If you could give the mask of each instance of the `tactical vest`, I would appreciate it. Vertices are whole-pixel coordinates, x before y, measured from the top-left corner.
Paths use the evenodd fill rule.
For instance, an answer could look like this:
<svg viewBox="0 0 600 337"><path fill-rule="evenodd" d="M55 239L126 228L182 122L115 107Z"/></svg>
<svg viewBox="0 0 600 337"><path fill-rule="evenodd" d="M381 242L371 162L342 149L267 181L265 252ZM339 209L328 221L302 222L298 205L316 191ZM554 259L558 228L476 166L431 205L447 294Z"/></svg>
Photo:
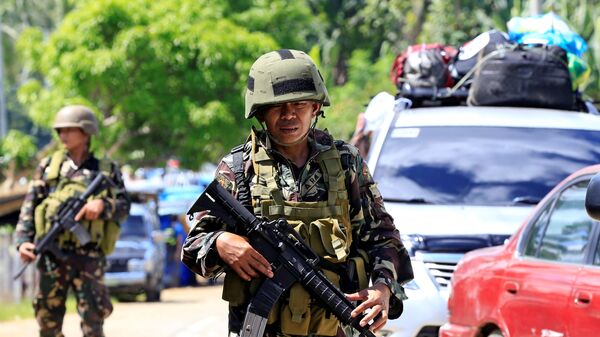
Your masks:
<svg viewBox="0 0 600 337"><path fill-rule="evenodd" d="M34 215L34 220L36 232L36 240L38 240L46 234L50 229L52 225L52 220L62 204L69 198L79 195L84 192L87 187L91 182L92 177L82 176L72 178L60 177L60 171L65 159L66 153L63 151L57 151L52 156L48 165L48 173L45 180L49 191L48 196L35 208ZM110 254L114 249L116 241L120 233L120 227L117 221L110 220L98 219L93 221L81 220L80 223L88 232L91 238L91 244L101 249L105 255ZM72 248L79 248L81 246L74 234L69 231L64 231L57 238L59 248L63 249ZM110 162L103 160L99 163L100 171L108 177L111 172ZM90 197L89 200L105 197L108 195L108 190L104 189L99 193Z"/></svg>
<svg viewBox="0 0 600 337"><path fill-rule="evenodd" d="M360 270L361 286L366 287L367 281L363 259L358 257L349 258L352 239L352 229L350 220L348 194L345 183L345 175L341 164L340 153L334 145L329 149L318 154L314 160L320 167L327 190L327 200L314 202L294 202L284 200L283 195L278 183L278 175L275 161L263 147L257 146L254 132L252 138L252 164L255 173L251 189L252 205L255 214L271 220L285 218L294 228L326 265L336 265L343 266L351 258ZM288 298L280 299L270 313L268 325L279 321L282 333L292 335L306 335L310 333L325 336L333 336L337 333L339 322L331 313L326 313L299 282L291 287ZM257 282L252 282L249 291L244 289L243 280L236 274L231 272L226 274L223 292L223 299L228 301L233 305L240 305L246 303L248 296L256 290ZM321 269L329 280L339 288L341 276L325 267Z"/></svg>

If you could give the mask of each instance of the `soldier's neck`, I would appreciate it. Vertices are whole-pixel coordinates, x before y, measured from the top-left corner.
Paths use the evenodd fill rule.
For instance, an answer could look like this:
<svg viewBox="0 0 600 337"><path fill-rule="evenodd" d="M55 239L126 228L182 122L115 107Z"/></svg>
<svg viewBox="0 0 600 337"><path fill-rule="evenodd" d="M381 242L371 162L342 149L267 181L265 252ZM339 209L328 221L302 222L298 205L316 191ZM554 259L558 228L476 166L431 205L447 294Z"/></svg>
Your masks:
<svg viewBox="0 0 600 337"><path fill-rule="evenodd" d="M79 166L88 158L89 154L87 147L82 147L80 148L71 149L67 152L69 156L76 166Z"/></svg>
<svg viewBox="0 0 600 337"><path fill-rule="evenodd" d="M283 146L276 144L274 144L275 149L287 159L293 163L298 167L303 167L308 159L310 152L310 148L307 140L298 144L291 146Z"/></svg>

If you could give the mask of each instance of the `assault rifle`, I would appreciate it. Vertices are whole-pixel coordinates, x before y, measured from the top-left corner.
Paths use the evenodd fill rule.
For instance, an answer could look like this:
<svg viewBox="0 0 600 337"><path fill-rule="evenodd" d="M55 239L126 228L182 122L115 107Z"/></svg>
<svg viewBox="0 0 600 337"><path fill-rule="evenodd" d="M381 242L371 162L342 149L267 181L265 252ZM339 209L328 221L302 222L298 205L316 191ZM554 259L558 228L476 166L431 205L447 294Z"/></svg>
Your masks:
<svg viewBox="0 0 600 337"><path fill-rule="evenodd" d="M270 262L274 274L273 278L265 278L256 294L249 303L241 332L241 337L262 337L265 329L269 312L279 297L295 283L299 282L332 313L342 322L353 327L360 332L360 337L375 337L374 333L369 330L369 325L362 327L358 324L365 314L352 318L351 313L356 307L336 286L331 283L317 267L319 258L285 219L270 221L261 220L250 212L215 180L206 189L186 214L192 218L194 213L201 211L209 211L211 215L216 216L229 225L241 226L241 231L249 240L250 244Z"/></svg>
<svg viewBox="0 0 600 337"><path fill-rule="evenodd" d="M59 259L64 259L62 254L56 245L53 244L57 236L64 231L68 230L74 234L81 245L85 245L91 241L90 235L87 230L74 220L75 217L87 202L88 197L94 194L104 179L110 182L102 173L99 172L84 192L79 195L70 198L61 205L57 213L53 216L51 229L37 242L33 252L36 256L42 253L49 252ZM15 280L20 277L32 261L27 261L14 276Z"/></svg>

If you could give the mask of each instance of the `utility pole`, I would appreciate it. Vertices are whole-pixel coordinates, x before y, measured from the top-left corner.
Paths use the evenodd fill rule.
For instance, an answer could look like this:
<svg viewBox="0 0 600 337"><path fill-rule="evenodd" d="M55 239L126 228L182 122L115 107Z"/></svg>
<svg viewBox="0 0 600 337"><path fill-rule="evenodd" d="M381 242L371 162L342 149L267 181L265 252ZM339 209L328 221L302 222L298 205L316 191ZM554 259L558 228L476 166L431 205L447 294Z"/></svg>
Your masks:
<svg viewBox="0 0 600 337"><path fill-rule="evenodd" d="M2 13L0 13L0 140L5 138L7 134L7 122L8 122L6 109L5 105L4 94L4 66L3 43L3 37L2 39L3 34Z"/></svg>
<svg viewBox="0 0 600 337"><path fill-rule="evenodd" d="M541 14L541 0L530 0L530 15L536 15Z"/></svg>

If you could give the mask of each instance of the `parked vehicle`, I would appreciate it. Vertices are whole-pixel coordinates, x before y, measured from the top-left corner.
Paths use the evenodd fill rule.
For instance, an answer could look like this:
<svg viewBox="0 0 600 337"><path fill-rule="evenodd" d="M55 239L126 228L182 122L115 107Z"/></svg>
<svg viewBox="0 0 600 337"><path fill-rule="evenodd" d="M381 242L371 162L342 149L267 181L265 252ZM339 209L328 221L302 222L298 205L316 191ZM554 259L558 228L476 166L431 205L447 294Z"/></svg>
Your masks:
<svg viewBox="0 0 600 337"><path fill-rule="evenodd" d="M448 320L447 302L449 282L456 265L465 253L478 248L501 245L514 233L530 211L552 187L577 169L600 162L600 117L590 113L533 108L452 106L448 107L424 107L400 110L389 114L375 138L369 153L368 164L383 196L386 209L393 217L411 257L415 279L404 287L409 298L404 302L404 313L399 319L388 322L382 334L389 337L422 337L437 336L439 327Z"/></svg>
<svg viewBox="0 0 600 337"><path fill-rule="evenodd" d="M159 219L156 209L150 205L142 203L132 203L129 217L121 225L121 233L114 252L107 257L108 268L105 274L105 282L111 292L119 298L130 299L136 295L144 293L147 301L159 301L161 293L164 270L166 249L163 234L159 229Z"/></svg>
<svg viewBox="0 0 600 337"><path fill-rule="evenodd" d="M587 187L592 176L600 171L600 164L577 171L561 182L542 200L517 232L504 246L481 249L468 253L459 264L453 277L451 294L448 304L451 320L440 329L440 337L476 337L561 336L578 337L597 336L600 330L600 224L587 216L584 204Z"/></svg>

